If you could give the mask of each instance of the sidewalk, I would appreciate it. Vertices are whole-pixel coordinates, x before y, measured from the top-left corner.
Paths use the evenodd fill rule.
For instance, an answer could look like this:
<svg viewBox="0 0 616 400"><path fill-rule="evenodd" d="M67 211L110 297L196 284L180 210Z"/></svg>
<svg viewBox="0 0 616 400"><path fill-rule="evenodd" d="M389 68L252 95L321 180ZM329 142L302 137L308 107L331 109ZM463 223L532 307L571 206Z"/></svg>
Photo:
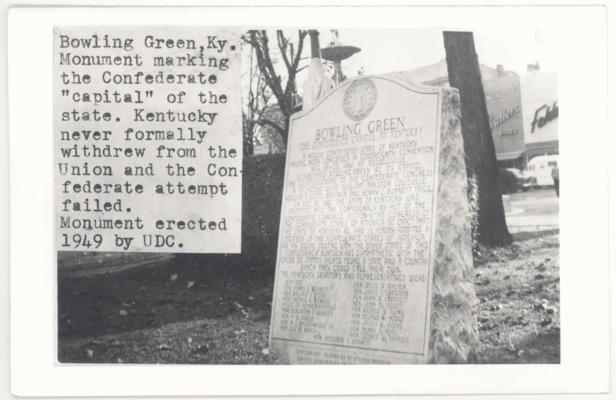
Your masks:
<svg viewBox="0 0 616 400"><path fill-rule="evenodd" d="M506 216L507 225L511 233L527 232L533 232L557 229L559 228L559 201L552 190L541 190L522 193L517 193L510 195L510 202Z"/></svg>
<svg viewBox="0 0 616 400"><path fill-rule="evenodd" d="M559 227L559 220L558 215L525 216L521 215L513 215L507 214L506 217L508 227L510 233L515 233L527 231L538 231L555 229Z"/></svg>

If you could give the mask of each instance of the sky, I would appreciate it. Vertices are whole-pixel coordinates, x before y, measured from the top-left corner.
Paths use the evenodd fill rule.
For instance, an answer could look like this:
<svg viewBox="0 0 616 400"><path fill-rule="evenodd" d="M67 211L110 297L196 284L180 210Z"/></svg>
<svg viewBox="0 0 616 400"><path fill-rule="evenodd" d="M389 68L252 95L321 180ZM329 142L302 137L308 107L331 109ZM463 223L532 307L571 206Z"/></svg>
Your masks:
<svg viewBox="0 0 616 400"><path fill-rule="evenodd" d="M339 31L339 39L342 43L359 47L363 50L342 63L346 76L355 76L362 66L366 74L378 74L402 70L407 70L439 62L445 58L442 29L430 28L428 29L392 30L374 29L348 29ZM520 28L516 31L482 32L474 32L475 48L481 63L494 68L498 64L502 64L504 68L521 74L525 72L527 64L538 61L542 69L555 70L555 61L549 46L551 37L541 30ZM331 39L331 32L321 31L321 46L325 47Z"/></svg>

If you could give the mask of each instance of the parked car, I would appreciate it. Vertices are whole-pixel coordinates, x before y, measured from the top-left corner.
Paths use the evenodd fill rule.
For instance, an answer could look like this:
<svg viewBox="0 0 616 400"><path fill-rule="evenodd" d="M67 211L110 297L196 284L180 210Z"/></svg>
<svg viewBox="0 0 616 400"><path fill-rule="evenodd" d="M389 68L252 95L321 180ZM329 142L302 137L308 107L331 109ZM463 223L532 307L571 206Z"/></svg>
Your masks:
<svg viewBox="0 0 616 400"><path fill-rule="evenodd" d="M535 186L541 187L546 186L554 186L554 181L552 177L552 169L557 168L558 166L558 155L545 155L543 156L536 156L529 161L524 172L527 176L535 177L536 181Z"/></svg>
<svg viewBox="0 0 616 400"><path fill-rule="evenodd" d="M499 178L498 182L500 191L504 194L509 193L513 193L519 191L526 191L536 185L536 178L528 176L519 170L514 168L499 168Z"/></svg>

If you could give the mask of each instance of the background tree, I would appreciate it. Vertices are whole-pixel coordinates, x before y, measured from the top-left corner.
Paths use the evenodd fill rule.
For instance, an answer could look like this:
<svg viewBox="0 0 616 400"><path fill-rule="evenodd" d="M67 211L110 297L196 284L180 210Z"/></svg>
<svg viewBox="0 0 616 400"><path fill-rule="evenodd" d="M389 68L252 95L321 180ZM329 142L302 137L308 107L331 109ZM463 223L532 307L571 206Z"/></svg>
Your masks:
<svg viewBox="0 0 616 400"><path fill-rule="evenodd" d="M276 30L276 46L271 46L270 39L266 30L250 30L244 36L244 40L251 48L251 60L254 54L256 68L251 68L251 88L248 99L249 106L254 110L248 117L250 124L264 126L272 126L279 134L286 145L288 134L289 117L295 112L298 101L296 79L297 73L301 70L300 65L305 39L308 31L300 30L287 37L282 30ZM270 101L270 96L274 96L282 117L282 123L274 118L268 118L265 112ZM284 68L281 72L279 60L283 61Z"/></svg>
<svg viewBox="0 0 616 400"><path fill-rule="evenodd" d="M260 70L256 66L254 52L254 48L249 45L249 63L247 73L247 94L243 99L243 123L244 155L253 155L255 140L255 135L259 126L266 125L270 123L264 115L271 97L271 92L267 87Z"/></svg>
<svg viewBox="0 0 616 400"><path fill-rule="evenodd" d="M244 111L242 113L243 144L243 152L245 157L248 156L253 155L254 151L254 138L253 127L250 119Z"/></svg>
<svg viewBox="0 0 616 400"><path fill-rule="evenodd" d="M464 144L466 166L469 180L477 186L477 225L476 237L479 243L488 246L500 246L510 244L512 239L507 227L501 195L498 185L498 165L488 115L477 55L475 51L473 36L472 32L444 32L444 40L449 80L451 86L459 89L461 104L461 125Z"/></svg>

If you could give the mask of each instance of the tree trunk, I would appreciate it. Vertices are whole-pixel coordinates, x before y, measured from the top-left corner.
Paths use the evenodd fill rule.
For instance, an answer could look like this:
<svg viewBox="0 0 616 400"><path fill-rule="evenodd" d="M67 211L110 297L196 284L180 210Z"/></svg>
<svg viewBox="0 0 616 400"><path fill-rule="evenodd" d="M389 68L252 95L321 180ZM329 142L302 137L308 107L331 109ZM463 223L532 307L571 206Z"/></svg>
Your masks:
<svg viewBox="0 0 616 400"><path fill-rule="evenodd" d="M461 105L461 123L468 179L475 178L478 190L478 214L477 239L479 243L488 246L500 246L510 244L512 240L507 228L501 194L498 185L498 167L488 115L477 55L475 51L473 36L472 32L444 32L444 41L450 86L459 89Z"/></svg>
<svg viewBox="0 0 616 400"><path fill-rule="evenodd" d="M243 141L243 153L245 157L250 156L254 154L253 135L254 123L242 112L242 119Z"/></svg>

